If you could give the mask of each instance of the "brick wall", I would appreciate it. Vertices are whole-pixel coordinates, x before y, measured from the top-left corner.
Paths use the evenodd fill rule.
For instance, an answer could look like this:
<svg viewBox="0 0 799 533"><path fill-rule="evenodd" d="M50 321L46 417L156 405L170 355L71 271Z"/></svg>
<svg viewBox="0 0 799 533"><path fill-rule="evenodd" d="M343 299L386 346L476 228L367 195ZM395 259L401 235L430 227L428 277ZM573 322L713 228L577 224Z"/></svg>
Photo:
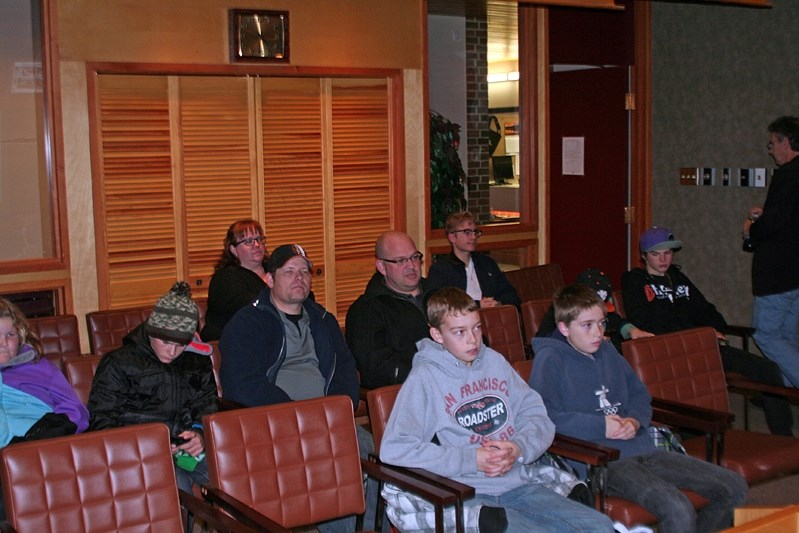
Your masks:
<svg viewBox="0 0 799 533"><path fill-rule="evenodd" d="M488 147L488 117L487 48L487 21L484 15L478 17L466 16L466 88L468 151L467 176L468 208L475 216L480 224L490 220L489 190Z"/></svg>

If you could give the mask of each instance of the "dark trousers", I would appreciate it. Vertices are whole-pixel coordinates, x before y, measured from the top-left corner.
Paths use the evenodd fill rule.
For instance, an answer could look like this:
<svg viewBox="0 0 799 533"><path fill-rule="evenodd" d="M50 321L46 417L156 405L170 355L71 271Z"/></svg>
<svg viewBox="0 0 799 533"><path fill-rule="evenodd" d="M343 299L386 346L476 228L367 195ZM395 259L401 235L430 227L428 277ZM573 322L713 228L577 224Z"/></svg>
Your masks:
<svg viewBox="0 0 799 533"><path fill-rule="evenodd" d="M784 386L782 374L778 365L772 361L728 345L720 347L723 367L725 371L738 373L753 381L769 385ZM789 436L793 436L793 416L789 401L784 397L768 394L762 394L762 402L768 427L772 434Z"/></svg>

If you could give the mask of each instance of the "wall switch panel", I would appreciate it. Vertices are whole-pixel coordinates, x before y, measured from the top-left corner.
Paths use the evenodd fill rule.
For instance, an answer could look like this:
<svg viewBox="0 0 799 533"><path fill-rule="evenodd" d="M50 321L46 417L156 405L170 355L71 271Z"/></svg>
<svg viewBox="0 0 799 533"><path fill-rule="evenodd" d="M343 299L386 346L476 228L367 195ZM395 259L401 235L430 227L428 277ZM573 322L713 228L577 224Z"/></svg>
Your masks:
<svg viewBox="0 0 799 533"><path fill-rule="evenodd" d="M731 168L726 167L721 170L722 174L721 179L721 185L725 187L730 186L731 184Z"/></svg>
<svg viewBox="0 0 799 533"><path fill-rule="evenodd" d="M711 167L701 167L701 185L707 186L711 186L715 185L716 179L716 169Z"/></svg>
<svg viewBox="0 0 799 533"><path fill-rule="evenodd" d="M754 168L754 179L753 186L756 187L761 187L761 188L766 186L766 168Z"/></svg>
<svg viewBox="0 0 799 533"><path fill-rule="evenodd" d="M680 167L680 185L690 185L694 186L697 185L698 175L698 169L694 167Z"/></svg>
<svg viewBox="0 0 799 533"><path fill-rule="evenodd" d="M751 185L750 178L752 169L748 168L739 168L739 185L742 187L750 187Z"/></svg>

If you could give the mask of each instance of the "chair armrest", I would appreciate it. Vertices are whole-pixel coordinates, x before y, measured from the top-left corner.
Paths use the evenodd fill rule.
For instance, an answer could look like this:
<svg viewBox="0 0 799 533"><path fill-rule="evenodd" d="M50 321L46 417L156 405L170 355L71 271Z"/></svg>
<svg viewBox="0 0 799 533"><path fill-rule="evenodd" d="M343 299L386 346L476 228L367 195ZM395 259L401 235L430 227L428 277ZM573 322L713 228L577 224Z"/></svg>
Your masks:
<svg viewBox="0 0 799 533"><path fill-rule="evenodd" d="M753 337L755 330L754 328L748 326L738 325L727 325L725 329L725 334L730 336L739 337L741 340L743 350L748 351L749 349L749 339Z"/></svg>
<svg viewBox="0 0 799 533"><path fill-rule="evenodd" d="M753 381L740 374L733 372L729 372L725 374L728 387L746 391L754 391L762 393L767 393L784 397L790 400L799 400L799 389L788 387L775 385L771 385Z"/></svg>
<svg viewBox="0 0 799 533"><path fill-rule="evenodd" d="M594 466L606 466L609 461L618 460L620 453L618 449L603 446L590 442L560 434L556 434L553 442L548 451L559 456L589 465Z"/></svg>
<svg viewBox="0 0 799 533"><path fill-rule="evenodd" d="M249 533L258 531L258 530L234 519L229 515L222 512L212 506L208 503L183 490L179 490L179 494L181 506L189 511L195 518L199 518L212 527L214 531L232 533Z"/></svg>
<svg viewBox="0 0 799 533"><path fill-rule="evenodd" d="M218 489L210 487L202 486L201 492L205 500L216 505L232 516L236 519L250 527L254 528L258 531L266 531L284 533L290 533L290 529L285 528L259 512L246 505L234 497Z"/></svg>
<svg viewBox="0 0 799 533"><path fill-rule="evenodd" d="M476 490L472 487L422 469L398 467L365 459L361 460L363 470L369 477L396 485L401 489L415 494L434 504L440 504L446 506L454 504L458 500L462 501L474 497Z"/></svg>
<svg viewBox="0 0 799 533"><path fill-rule="evenodd" d="M383 463L376 454L372 453L369 457L369 462L385 466L391 469L396 469L402 471L423 483L429 483L446 490L455 495L462 500L468 499L474 496L475 492L473 487L456 481L450 478L444 477L424 469L408 467L399 467ZM368 466L364 466L365 471Z"/></svg>
<svg viewBox="0 0 799 533"><path fill-rule="evenodd" d="M710 433L722 433L731 423L734 417L731 413L713 410L664 399L660 398L652 398L653 420L668 425Z"/></svg>

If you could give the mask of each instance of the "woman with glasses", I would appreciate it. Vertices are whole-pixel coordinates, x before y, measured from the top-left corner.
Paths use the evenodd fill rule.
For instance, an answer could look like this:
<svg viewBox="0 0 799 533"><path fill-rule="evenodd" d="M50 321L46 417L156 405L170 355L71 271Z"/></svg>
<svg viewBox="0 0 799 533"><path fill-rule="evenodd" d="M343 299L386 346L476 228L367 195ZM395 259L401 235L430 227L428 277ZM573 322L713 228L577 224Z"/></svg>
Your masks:
<svg viewBox="0 0 799 533"><path fill-rule="evenodd" d="M227 230L222 254L210 282L208 296L208 305L205 317L205 324L201 332L202 339L207 342L219 339L226 324L238 310L252 301L266 285L265 280L265 266L268 260L263 229L258 221L250 219L235 221Z"/></svg>
<svg viewBox="0 0 799 533"><path fill-rule="evenodd" d="M475 222L473 215L467 211L450 214L445 224L446 235L452 247L451 253L435 262L430 268L428 278L434 287L456 287L466 291L481 307L492 307L505 304L520 306L521 302L516 291L499 268L496 262L488 255L475 253L477 242L482 233Z"/></svg>

